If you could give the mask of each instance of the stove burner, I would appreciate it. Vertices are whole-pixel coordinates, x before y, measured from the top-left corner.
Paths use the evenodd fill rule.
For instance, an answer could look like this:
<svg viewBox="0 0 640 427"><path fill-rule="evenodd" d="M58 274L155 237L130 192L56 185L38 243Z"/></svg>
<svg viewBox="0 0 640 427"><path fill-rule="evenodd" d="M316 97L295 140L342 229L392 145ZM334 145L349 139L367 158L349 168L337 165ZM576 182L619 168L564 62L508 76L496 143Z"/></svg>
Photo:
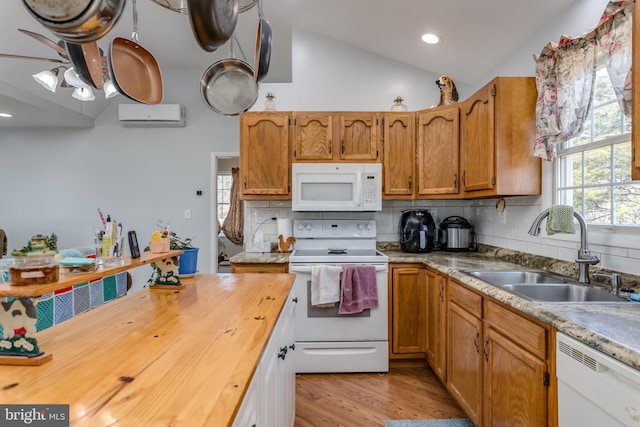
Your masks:
<svg viewBox="0 0 640 427"><path fill-rule="evenodd" d="M347 249L333 249L329 248L328 250L328 254L330 255L347 254Z"/></svg>

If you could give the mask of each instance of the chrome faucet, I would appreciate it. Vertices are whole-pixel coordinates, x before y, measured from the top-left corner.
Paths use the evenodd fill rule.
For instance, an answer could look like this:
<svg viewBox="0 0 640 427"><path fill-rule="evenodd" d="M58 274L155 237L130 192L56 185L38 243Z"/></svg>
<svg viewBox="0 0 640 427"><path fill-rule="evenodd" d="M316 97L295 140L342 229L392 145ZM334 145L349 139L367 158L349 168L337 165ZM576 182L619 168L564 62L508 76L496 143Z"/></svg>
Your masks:
<svg viewBox="0 0 640 427"><path fill-rule="evenodd" d="M580 228L580 247L578 253L578 258L575 260L579 267L579 276L577 282L585 284L590 284L589 273L589 265L595 265L600 262L599 258L595 255L592 254L588 248L587 239L587 225L582 215L574 210L573 214L578 221ZM538 236L540 232L540 228L542 220L549 216L549 209L546 209L537 216L528 232L532 236Z"/></svg>

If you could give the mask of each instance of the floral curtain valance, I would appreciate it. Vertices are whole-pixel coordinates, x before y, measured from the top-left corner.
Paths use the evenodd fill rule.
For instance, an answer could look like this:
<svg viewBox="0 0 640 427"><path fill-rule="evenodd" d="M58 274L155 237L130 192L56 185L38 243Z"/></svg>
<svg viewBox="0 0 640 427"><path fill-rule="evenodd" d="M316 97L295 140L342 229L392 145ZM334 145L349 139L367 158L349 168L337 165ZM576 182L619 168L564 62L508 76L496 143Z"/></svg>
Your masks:
<svg viewBox="0 0 640 427"><path fill-rule="evenodd" d="M536 108L536 138L534 150L534 156L551 160L557 156L557 145L579 135L589 112L593 94L596 71L603 66L607 68L616 96L625 115L630 116L631 108L631 81L632 29L631 24L633 0L609 2L597 26L584 36L576 38L562 37L558 43L551 42L547 44L539 55L534 55L536 66L536 81L538 93Z"/></svg>

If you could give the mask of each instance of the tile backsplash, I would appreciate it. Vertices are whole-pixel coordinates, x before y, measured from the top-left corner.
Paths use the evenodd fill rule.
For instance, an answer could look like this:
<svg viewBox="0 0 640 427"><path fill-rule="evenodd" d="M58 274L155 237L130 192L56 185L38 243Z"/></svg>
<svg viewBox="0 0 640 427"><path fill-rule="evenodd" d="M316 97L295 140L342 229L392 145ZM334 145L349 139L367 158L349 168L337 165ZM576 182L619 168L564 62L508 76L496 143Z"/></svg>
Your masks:
<svg viewBox="0 0 640 427"><path fill-rule="evenodd" d="M573 262L576 258L580 238L579 234L547 236L544 231L537 237L531 236L527 233L534 219L544 208L541 195L505 198L506 207L501 214L496 208L497 199L453 200L383 201L383 209L378 212L292 212L290 201L245 201L244 241L253 241L255 236L262 234L264 241L277 242L277 222L270 218L311 219L375 219L377 224L377 240L385 242L397 241L398 224L402 211L406 209L419 208L429 209L437 225L446 217L456 215L467 218L474 227L478 243ZM601 260L597 267L631 274L640 275L640 234L638 230L621 228L612 233L596 229L589 229L589 247Z"/></svg>

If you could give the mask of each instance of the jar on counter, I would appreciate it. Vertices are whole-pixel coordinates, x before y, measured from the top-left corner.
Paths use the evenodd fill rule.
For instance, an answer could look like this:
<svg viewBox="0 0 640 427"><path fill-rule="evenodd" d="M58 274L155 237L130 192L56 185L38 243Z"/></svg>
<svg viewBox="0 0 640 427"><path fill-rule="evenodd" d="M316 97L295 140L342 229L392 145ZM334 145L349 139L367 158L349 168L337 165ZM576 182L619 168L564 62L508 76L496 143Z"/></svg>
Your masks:
<svg viewBox="0 0 640 427"><path fill-rule="evenodd" d="M12 284L17 285L44 284L55 282L59 280L59 266L54 252L49 252L45 253L31 253L25 256L16 256L13 264L9 268L9 279Z"/></svg>

